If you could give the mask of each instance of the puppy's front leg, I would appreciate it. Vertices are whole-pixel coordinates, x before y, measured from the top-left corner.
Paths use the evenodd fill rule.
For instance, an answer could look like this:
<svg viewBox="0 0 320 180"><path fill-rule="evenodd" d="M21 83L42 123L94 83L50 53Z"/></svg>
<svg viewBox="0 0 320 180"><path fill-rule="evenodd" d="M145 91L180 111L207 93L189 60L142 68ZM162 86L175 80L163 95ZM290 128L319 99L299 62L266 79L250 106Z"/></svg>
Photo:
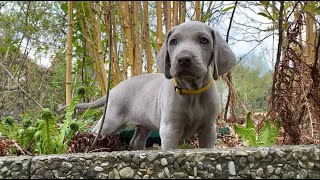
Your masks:
<svg viewBox="0 0 320 180"><path fill-rule="evenodd" d="M212 123L207 123L198 130L199 143L199 147L202 148L213 148L214 144L216 140L217 135L216 134L216 127L215 122L210 122Z"/></svg>
<svg viewBox="0 0 320 180"><path fill-rule="evenodd" d="M182 135L182 133L181 129L178 128L173 126L174 125L161 125L159 133L160 134L161 142L161 149L163 150L176 149L178 145Z"/></svg>

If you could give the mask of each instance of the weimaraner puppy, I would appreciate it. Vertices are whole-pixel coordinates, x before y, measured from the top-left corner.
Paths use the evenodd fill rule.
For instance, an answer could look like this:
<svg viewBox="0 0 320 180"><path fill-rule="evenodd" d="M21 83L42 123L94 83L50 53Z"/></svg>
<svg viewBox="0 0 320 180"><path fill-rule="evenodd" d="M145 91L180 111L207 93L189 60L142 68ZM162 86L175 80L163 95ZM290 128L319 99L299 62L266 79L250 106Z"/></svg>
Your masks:
<svg viewBox="0 0 320 180"><path fill-rule="evenodd" d="M105 121L103 125L101 133L105 135L112 135L121 129L127 124L133 124L137 126L133 137L130 142L130 145L134 150L145 149L146 141L152 130L159 130L161 141L161 148L165 150L177 148L179 141L188 138L197 133L199 138L199 148L213 148L216 137L216 129L215 120L218 114L219 108L218 94L214 80L217 80L219 76L226 73L235 65L236 59L234 54L226 42L219 33L207 25L198 21L189 21L172 28L168 33L166 39L156 59L156 65L162 73L148 74L133 77L120 83L111 90L108 103ZM77 104L77 108L95 108L105 104L105 96L92 103ZM102 117L92 131L97 133L102 121Z"/></svg>

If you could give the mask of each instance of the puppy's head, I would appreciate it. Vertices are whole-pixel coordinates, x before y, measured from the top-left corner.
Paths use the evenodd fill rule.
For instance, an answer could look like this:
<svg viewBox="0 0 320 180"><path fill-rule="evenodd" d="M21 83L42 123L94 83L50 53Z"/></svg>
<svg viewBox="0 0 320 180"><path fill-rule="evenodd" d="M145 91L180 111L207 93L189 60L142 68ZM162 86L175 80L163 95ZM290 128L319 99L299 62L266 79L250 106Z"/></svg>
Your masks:
<svg viewBox="0 0 320 180"><path fill-rule="evenodd" d="M166 39L156 59L157 66L165 75L165 77L169 79L175 77L182 79L198 79L204 76L210 68L208 67L212 66L214 70L214 80L218 79L218 76L228 72L235 64L235 55L220 34L207 25L198 21L189 21L172 28L168 33Z"/></svg>

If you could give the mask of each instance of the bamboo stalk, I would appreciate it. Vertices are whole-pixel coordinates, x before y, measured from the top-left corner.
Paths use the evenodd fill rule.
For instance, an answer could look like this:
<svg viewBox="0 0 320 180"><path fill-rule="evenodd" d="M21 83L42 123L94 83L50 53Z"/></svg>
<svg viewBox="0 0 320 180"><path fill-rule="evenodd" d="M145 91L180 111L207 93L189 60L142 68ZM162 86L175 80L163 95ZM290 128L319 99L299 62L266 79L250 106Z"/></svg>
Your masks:
<svg viewBox="0 0 320 180"><path fill-rule="evenodd" d="M201 20L200 9L200 1L196 1L195 7L196 15L195 19L196 21L200 21Z"/></svg>
<svg viewBox="0 0 320 180"><path fill-rule="evenodd" d="M138 41L139 39L139 51L140 49L139 55L139 57L138 61L139 61L138 67L141 75L143 72L143 65L145 64L146 58L143 57L145 57L144 54L146 47L145 48L146 41L145 30L145 26L144 26L146 19L144 17L143 5L143 1L137 1L140 3L138 3L139 21L140 31Z"/></svg>
<svg viewBox="0 0 320 180"><path fill-rule="evenodd" d="M90 39L90 44L92 47L92 52L91 52L93 56L94 60L93 62L95 67L96 76L97 76L101 91L102 95L105 95L106 91L105 82L104 84L103 80L101 76L101 73L99 65L99 63L96 50L95 42L93 36L91 34L90 27L88 22L87 19L85 17L85 21L88 27L87 29ZM91 21L91 27L95 27L94 22L93 16L91 11L91 7L89 2L87 2L87 5L89 10L89 14ZM82 2L82 4L83 12L85 16L86 17L85 12L84 6Z"/></svg>
<svg viewBox="0 0 320 180"><path fill-rule="evenodd" d="M98 60L100 63L99 70L101 74L102 81L104 85L105 89L104 88L105 92L108 87L107 81L107 77L106 72L103 52L101 38L101 30L100 13L101 15L100 4L98 0L95 5L95 9L97 13L96 14L96 24L95 28L98 52Z"/></svg>
<svg viewBox="0 0 320 180"><path fill-rule="evenodd" d="M112 12L111 10L111 20L113 33L112 42L113 42L112 45L113 49L112 54L113 57L112 58L115 76L115 84L113 85L116 85L121 82L120 69L118 61L117 45L116 41L117 37L117 31L115 15L115 9L114 7ZM109 1L111 8L112 6L112 1Z"/></svg>
<svg viewBox="0 0 320 180"><path fill-rule="evenodd" d="M125 25L123 12L124 10L123 6L123 2L121 1L118 2L118 7L120 19L121 29L121 33L122 49L123 66L123 78L124 80L128 78L128 74L127 69L128 69L127 54L127 44L125 32Z"/></svg>
<svg viewBox="0 0 320 180"><path fill-rule="evenodd" d="M129 9L129 3L130 2L126 1L124 3L124 14L125 26L125 30L128 42L128 49L129 59L131 70L131 76L135 76L136 74L134 62L134 56L132 46L132 38L129 23L128 11Z"/></svg>
<svg viewBox="0 0 320 180"><path fill-rule="evenodd" d="M315 50L313 44L315 44L315 36L314 25L315 23L312 17L313 16L314 18L314 13L312 12L307 12L306 14L306 18L305 22L306 26L306 63L308 64L312 64L314 60L314 55ZM309 3L308 1L307 3Z"/></svg>
<svg viewBox="0 0 320 180"><path fill-rule="evenodd" d="M180 10L179 19L180 23L181 23L185 22L186 8L186 1L180 1Z"/></svg>
<svg viewBox="0 0 320 180"><path fill-rule="evenodd" d="M88 34L89 33L91 33L86 31L88 31L88 28L85 28L84 22L85 23L87 24L87 22L84 16L84 20L82 20L79 13L77 15L79 19L82 31L83 31L83 35L86 41L85 42L88 48L89 53L89 57L93 57L95 56L93 52L93 44L90 39L91 38L91 34L90 36L90 38ZM94 64L93 62L94 71L97 75L99 73L95 62ZM100 76L97 76L97 77L100 83ZM94 57L93 60L94 62Z"/></svg>
<svg viewBox="0 0 320 180"><path fill-rule="evenodd" d="M166 32L170 31L171 27L171 1L166 1L167 5L166 9L167 11L166 28Z"/></svg>
<svg viewBox="0 0 320 180"><path fill-rule="evenodd" d="M161 47L163 43L162 36L162 12L161 1L157 1L157 9L156 7L157 13L157 52L156 50L157 56L160 51Z"/></svg>
<svg viewBox="0 0 320 180"><path fill-rule="evenodd" d="M173 12L172 25L175 26L178 24L178 1L173 1Z"/></svg>
<svg viewBox="0 0 320 180"><path fill-rule="evenodd" d="M135 63L136 75L141 75L142 73L142 65L141 61L142 59L140 55L141 55L139 44L139 27L137 23L138 23L138 2L141 2L139 1L133 1L133 24L132 31L133 29L132 35L133 33L134 49Z"/></svg>
<svg viewBox="0 0 320 180"><path fill-rule="evenodd" d="M110 37L110 31L111 31L110 27L113 26L112 23L112 18L110 13L113 13L110 11L109 10L107 14L107 9L109 8L109 4L106 2L103 3L104 7L104 16L106 24L106 31L108 42L107 44L111 51L109 52L110 54L111 59L110 59L112 67L111 75L112 81L113 83L117 84L118 80L117 81L117 76L115 70L116 72L114 65L114 55L113 48L110 42L112 41L110 40L114 38L112 37ZM111 9L111 5L110 4L110 9ZM110 3L110 1L108 2Z"/></svg>
<svg viewBox="0 0 320 180"><path fill-rule="evenodd" d="M71 84L72 78L71 74L72 66L72 25L72 9L73 9L71 1L68 1L68 27L67 42L66 67L66 83L65 81L66 87L66 105L70 105L72 97L71 90Z"/></svg>
<svg viewBox="0 0 320 180"><path fill-rule="evenodd" d="M153 63L152 61L151 44L149 30L149 24L148 7L148 1L144 1L144 8L145 30L144 28L145 34L144 32L146 41L145 42L146 53L147 63L147 71L148 73L152 73L152 67Z"/></svg>

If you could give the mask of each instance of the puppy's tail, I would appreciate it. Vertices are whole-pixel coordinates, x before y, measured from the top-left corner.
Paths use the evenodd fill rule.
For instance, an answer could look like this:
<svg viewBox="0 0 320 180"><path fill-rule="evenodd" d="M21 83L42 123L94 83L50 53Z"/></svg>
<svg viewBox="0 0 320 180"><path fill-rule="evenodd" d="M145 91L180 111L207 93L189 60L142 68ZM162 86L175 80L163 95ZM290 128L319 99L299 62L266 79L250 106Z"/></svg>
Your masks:
<svg viewBox="0 0 320 180"><path fill-rule="evenodd" d="M97 100L93 102L87 103L80 103L76 105L75 109L91 109L100 107L104 105L106 101L106 95ZM57 111L59 112L63 110L69 106L67 105L65 105L59 108L58 109Z"/></svg>

